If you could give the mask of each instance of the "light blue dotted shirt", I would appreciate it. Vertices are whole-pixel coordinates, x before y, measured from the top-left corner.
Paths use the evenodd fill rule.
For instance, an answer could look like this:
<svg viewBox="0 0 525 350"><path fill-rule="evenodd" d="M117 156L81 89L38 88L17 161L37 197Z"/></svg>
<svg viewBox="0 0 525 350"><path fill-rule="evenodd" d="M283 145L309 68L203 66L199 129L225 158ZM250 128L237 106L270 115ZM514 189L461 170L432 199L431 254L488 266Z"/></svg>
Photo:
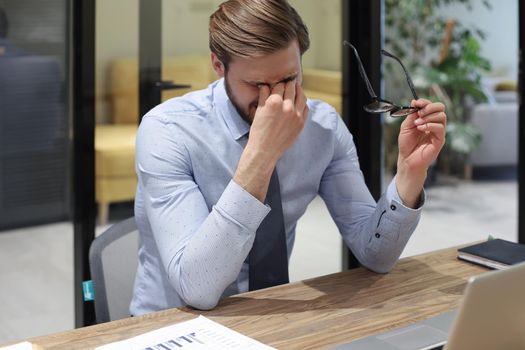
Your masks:
<svg viewBox="0 0 525 350"><path fill-rule="evenodd" d="M270 209L232 181L250 127L238 114L226 95L223 79L211 84L207 89L190 93L182 97L171 99L152 109L143 119L138 131L136 145L136 169L139 180L135 204L135 215L140 234L139 263L130 310L131 314L137 315L187 304L200 309L209 309L215 307L220 298L248 290L248 266L246 260L254 240L256 230ZM309 99L309 117L297 141L285 152L277 165L281 189L289 257L293 248L296 224L317 194L323 198L346 244L365 267L378 272L387 272L393 267L419 220L421 208L415 210L404 207L401 203L393 180L377 205L366 187L359 165L355 147L351 134L334 109L326 103Z"/></svg>

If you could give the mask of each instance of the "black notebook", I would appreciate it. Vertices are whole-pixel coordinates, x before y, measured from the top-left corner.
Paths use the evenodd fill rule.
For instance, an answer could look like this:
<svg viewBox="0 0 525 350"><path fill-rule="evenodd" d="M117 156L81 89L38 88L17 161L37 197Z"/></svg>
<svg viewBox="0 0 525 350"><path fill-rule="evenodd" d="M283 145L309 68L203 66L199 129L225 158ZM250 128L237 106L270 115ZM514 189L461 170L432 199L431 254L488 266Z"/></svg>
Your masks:
<svg viewBox="0 0 525 350"><path fill-rule="evenodd" d="M458 249L458 258L464 260L492 268L497 269L504 269L508 266L522 262L525 262L525 245L500 239L493 239L485 242Z"/></svg>

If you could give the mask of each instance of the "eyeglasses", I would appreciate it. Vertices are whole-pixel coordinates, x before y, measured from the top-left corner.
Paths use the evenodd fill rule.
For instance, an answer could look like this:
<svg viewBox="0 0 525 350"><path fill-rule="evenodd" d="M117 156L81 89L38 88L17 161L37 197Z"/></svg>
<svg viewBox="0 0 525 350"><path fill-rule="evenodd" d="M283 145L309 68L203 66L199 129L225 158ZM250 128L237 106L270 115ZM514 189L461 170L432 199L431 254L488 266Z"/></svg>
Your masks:
<svg viewBox="0 0 525 350"><path fill-rule="evenodd" d="M366 112L374 114L379 114L389 112L391 117L403 117L416 112L420 109L419 108L407 106L399 106L389 101L379 98L375 93L365 71L359 55L355 47L347 41L345 39L344 44L352 48L357 59L359 72L363 81L364 81L371 99L371 101L365 105L363 107ZM403 68L406 78L414 99L419 100L412 80L406 68L399 58L385 50L381 50L381 53L385 56L395 59Z"/></svg>

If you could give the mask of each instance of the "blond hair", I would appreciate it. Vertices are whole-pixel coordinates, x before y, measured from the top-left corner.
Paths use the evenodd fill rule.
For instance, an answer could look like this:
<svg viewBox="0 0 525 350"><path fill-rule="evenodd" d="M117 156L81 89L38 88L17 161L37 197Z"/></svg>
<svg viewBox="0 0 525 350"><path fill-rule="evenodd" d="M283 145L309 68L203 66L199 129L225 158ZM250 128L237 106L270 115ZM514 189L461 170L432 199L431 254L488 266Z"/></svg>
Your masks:
<svg viewBox="0 0 525 350"><path fill-rule="evenodd" d="M307 28L294 8L285 0L228 0L220 5L217 11L211 15L209 25L209 43L210 49L227 68L232 56L243 57L256 57L274 52L289 46L292 41L297 40L301 55L309 48L309 37Z"/></svg>

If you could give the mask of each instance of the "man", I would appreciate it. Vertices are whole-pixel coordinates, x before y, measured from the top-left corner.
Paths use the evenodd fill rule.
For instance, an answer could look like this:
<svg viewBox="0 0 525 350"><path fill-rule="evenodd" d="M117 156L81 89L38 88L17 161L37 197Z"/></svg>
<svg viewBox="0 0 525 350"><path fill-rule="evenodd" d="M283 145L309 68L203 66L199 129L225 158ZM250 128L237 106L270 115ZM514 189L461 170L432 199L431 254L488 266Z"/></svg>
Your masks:
<svg viewBox="0 0 525 350"><path fill-rule="evenodd" d="M8 25L7 18L6 14L2 8L0 6L0 56L6 55L8 50L8 43L6 39L7 35L7 31Z"/></svg>
<svg viewBox="0 0 525 350"><path fill-rule="evenodd" d="M139 181L135 205L135 214L141 238L138 270L130 312L136 315L186 304L201 309L212 309L222 297L271 285L287 282L287 262L293 246L296 223L317 194L323 198L346 243L363 266L383 274L392 268L417 224L423 202L423 185L428 167L437 156L444 142L445 120L444 105L423 100L412 102L422 110L407 117L403 123L399 137L398 173L378 203L373 200L364 182L352 137L334 109L324 102L307 100L301 85L301 56L309 47L308 32L299 15L285 0L228 0L210 18L210 47L213 68L221 78L206 89L167 101L147 113L139 127L136 149L136 164ZM280 249L273 236L276 230L264 230L270 221L276 222L284 216L283 230L284 268L280 260ZM256 271L253 257L268 243L264 268ZM264 205L268 198L280 193L279 204ZM275 190L274 169L278 175L280 190Z"/></svg>
<svg viewBox="0 0 525 350"><path fill-rule="evenodd" d="M23 55L23 51L17 48L18 47L13 46L7 38L8 30L8 22L7 15L4 10L0 6L0 57L9 57Z"/></svg>

